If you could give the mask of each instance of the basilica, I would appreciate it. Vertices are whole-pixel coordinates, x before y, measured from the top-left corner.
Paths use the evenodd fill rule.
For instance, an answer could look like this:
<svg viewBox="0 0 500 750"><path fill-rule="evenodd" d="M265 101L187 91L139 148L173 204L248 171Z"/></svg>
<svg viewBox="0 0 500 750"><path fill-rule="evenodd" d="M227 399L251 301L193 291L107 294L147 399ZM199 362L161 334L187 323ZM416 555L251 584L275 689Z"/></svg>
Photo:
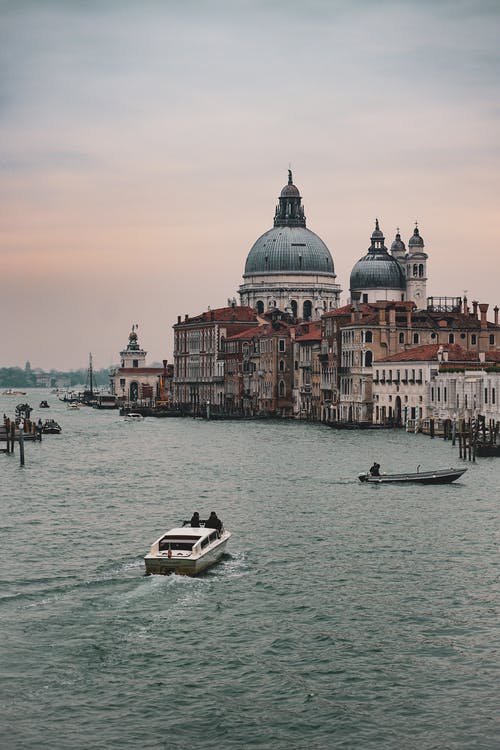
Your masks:
<svg viewBox="0 0 500 750"><path fill-rule="evenodd" d="M274 218L274 226L258 238L248 253L239 293L242 305L252 307L260 314L274 308L290 313L295 318L306 320L319 320L324 313L338 308L341 289L337 281L331 252L319 236L306 227L306 219L299 190L293 182L292 171L288 171L288 182L281 191ZM385 245L385 239L377 218L366 254L354 265L350 278L350 300L370 303L380 300L413 301L418 309L426 307L427 255L424 250L424 242L417 225L408 243L408 252L398 229L389 251Z"/></svg>

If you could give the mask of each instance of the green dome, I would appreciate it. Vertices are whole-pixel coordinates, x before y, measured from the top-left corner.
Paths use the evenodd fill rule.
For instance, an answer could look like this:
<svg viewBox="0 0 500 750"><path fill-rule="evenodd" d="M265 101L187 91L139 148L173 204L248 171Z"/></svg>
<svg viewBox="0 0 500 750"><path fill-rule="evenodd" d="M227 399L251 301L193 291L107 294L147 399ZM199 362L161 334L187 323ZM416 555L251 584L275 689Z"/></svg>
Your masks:
<svg viewBox="0 0 500 750"><path fill-rule="evenodd" d="M315 233L303 226L277 226L264 233L254 244L247 257L244 275L266 273L286 272L334 274L334 265L332 257L326 245Z"/></svg>

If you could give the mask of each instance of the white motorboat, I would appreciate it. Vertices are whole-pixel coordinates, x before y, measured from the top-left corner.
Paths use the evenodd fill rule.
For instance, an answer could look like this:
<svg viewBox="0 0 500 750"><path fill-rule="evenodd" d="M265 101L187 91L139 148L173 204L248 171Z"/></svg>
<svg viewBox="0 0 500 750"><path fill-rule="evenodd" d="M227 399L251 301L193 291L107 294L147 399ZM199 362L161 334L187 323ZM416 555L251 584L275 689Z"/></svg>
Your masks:
<svg viewBox="0 0 500 750"><path fill-rule="evenodd" d="M80 408L79 403L75 401L72 401L67 403L67 409L73 410L77 410Z"/></svg>
<svg viewBox="0 0 500 750"><path fill-rule="evenodd" d="M144 419L143 415L139 413L131 412L127 414L124 416L125 421L133 422L137 422L145 420Z"/></svg>
<svg viewBox="0 0 500 750"><path fill-rule="evenodd" d="M167 575L171 573L176 573L182 575L194 576L218 562L223 555L231 533L222 527L220 531L212 528L206 528L203 524L199 527L190 527L186 521L183 526L171 529L152 544L150 552L144 558L147 575L152 574Z"/></svg>

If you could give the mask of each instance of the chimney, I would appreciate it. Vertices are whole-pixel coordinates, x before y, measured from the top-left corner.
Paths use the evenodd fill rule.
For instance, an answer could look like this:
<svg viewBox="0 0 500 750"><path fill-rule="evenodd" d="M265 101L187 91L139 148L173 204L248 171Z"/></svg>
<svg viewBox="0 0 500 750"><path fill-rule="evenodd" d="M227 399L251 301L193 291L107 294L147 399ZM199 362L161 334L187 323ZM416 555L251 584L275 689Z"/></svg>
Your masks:
<svg viewBox="0 0 500 750"><path fill-rule="evenodd" d="M477 312L478 310L478 302L474 300L472 303L473 307L473 317L477 318L478 316Z"/></svg>
<svg viewBox="0 0 500 750"><path fill-rule="evenodd" d="M494 308L494 321L495 325L498 325L498 318L499 308L500 307L496 306Z"/></svg>
<svg viewBox="0 0 500 750"><path fill-rule="evenodd" d="M467 315L468 314L468 310L467 299L466 295L464 293L463 302L463 314Z"/></svg>
<svg viewBox="0 0 500 750"><path fill-rule="evenodd" d="M177 324L179 325L181 322L181 317L179 314L177 317Z"/></svg>
<svg viewBox="0 0 500 750"><path fill-rule="evenodd" d="M412 317L411 310L407 310L407 327L409 330L412 326Z"/></svg>
<svg viewBox="0 0 500 750"><path fill-rule="evenodd" d="M385 308L381 307L380 306L378 313L380 314L378 315L379 321L379 325L385 325L386 322L385 317Z"/></svg>
<svg viewBox="0 0 500 750"><path fill-rule="evenodd" d="M185 314L185 322L189 321L188 320L188 314Z"/></svg>
<svg viewBox="0 0 500 750"><path fill-rule="evenodd" d="M483 304L479 304L480 315L481 319L481 329L486 329L487 327L487 313L489 305L488 303L481 303Z"/></svg>

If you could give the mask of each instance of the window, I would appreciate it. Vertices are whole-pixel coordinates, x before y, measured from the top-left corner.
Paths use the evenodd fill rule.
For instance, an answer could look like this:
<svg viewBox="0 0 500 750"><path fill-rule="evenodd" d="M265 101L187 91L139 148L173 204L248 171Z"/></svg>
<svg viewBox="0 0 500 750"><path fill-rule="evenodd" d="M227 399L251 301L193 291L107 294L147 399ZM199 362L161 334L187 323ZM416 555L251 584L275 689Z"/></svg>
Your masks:
<svg viewBox="0 0 500 750"><path fill-rule="evenodd" d="M471 343L472 345L476 345L477 341L477 337L476 334L472 334L471 337Z"/></svg>
<svg viewBox="0 0 500 750"><path fill-rule="evenodd" d="M489 343L490 345L494 345L495 343L495 338L494 334L490 334L489 339Z"/></svg>
<svg viewBox="0 0 500 750"><path fill-rule="evenodd" d="M418 266L419 265L415 264L413 266L413 276L416 277L418 276Z"/></svg>
<svg viewBox="0 0 500 750"><path fill-rule="evenodd" d="M488 390L485 386L484 391L484 403L487 404L488 402Z"/></svg>
<svg viewBox="0 0 500 750"><path fill-rule="evenodd" d="M451 344L455 343L455 337L453 333L450 333L448 337L448 342Z"/></svg>
<svg viewBox="0 0 500 750"><path fill-rule="evenodd" d="M285 365L284 360L281 359L279 363L279 370L280 372L284 372L285 368Z"/></svg>
<svg viewBox="0 0 500 750"><path fill-rule="evenodd" d="M365 354L365 363L364 361L365 367L372 367L373 355L371 351L367 351Z"/></svg>
<svg viewBox="0 0 500 750"><path fill-rule="evenodd" d="M283 380L280 380L279 385L279 395L280 397L284 397L285 393L285 384Z"/></svg>
<svg viewBox="0 0 500 750"><path fill-rule="evenodd" d="M418 344L419 342L419 335L418 333L414 333L413 336L413 342L414 344Z"/></svg>
<svg viewBox="0 0 500 750"><path fill-rule="evenodd" d="M310 300L306 300L303 305L303 316L304 320L308 320L311 318L312 312L312 303Z"/></svg>
<svg viewBox="0 0 500 750"><path fill-rule="evenodd" d="M362 298L362 302L364 303L368 303L368 295L367 293L363 293Z"/></svg>
<svg viewBox="0 0 500 750"><path fill-rule="evenodd" d="M298 309L297 302L296 300L292 300L291 303L292 313L293 317L297 318L297 311Z"/></svg>
<svg viewBox="0 0 500 750"><path fill-rule="evenodd" d="M494 404L496 403L496 391L495 387L492 387L491 392L491 403Z"/></svg>
<svg viewBox="0 0 500 750"><path fill-rule="evenodd" d="M258 314L263 314L264 312L264 305L263 301L259 300L258 299L256 306L256 310Z"/></svg>
<svg viewBox="0 0 500 750"><path fill-rule="evenodd" d="M423 264L419 264L419 277L423 277L424 275L424 268Z"/></svg>
<svg viewBox="0 0 500 750"><path fill-rule="evenodd" d="M400 332L399 335L399 342L400 344L404 344L405 338L405 334L402 332Z"/></svg>
<svg viewBox="0 0 500 750"><path fill-rule="evenodd" d="M372 331L366 331L365 334L365 342L368 343L372 343L373 339Z"/></svg>
<svg viewBox="0 0 500 750"><path fill-rule="evenodd" d="M285 352L286 344L285 340L283 339L279 339L279 351L281 352Z"/></svg>
<svg viewBox="0 0 500 750"><path fill-rule="evenodd" d="M139 360L135 359L133 361L133 368L138 368L138 361Z"/></svg>

